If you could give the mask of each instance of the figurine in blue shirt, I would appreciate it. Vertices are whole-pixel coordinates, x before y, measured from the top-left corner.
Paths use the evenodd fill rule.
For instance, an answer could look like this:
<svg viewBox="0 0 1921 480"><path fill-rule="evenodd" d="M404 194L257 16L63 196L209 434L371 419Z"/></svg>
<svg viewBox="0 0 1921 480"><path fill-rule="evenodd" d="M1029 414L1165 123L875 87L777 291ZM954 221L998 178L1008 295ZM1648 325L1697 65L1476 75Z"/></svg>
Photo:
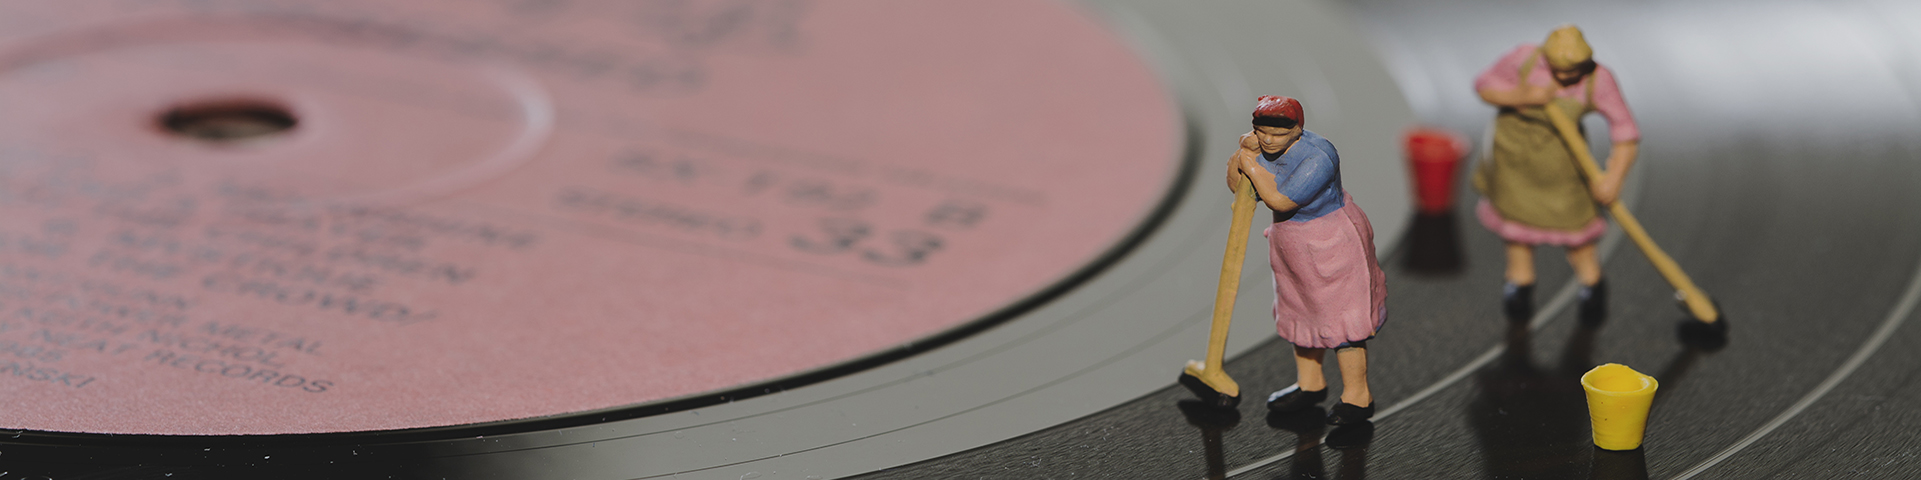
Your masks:
<svg viewBox="0 0 1921 480"><path fill-rule="evenodd" d="M1253 117L1253 131L1242 136L1241 147L1230 161L1228 177L1231 190L1241 174L1247 175L1262 202L1274 212L1274 222L1263 231L1268 240L1276 294L1273 309L1279 335L1294 345L1298 383L1269 396L1268 407L1283 412L1311 408L1326 398L1327 381L1321 371L1325 350L1335 348L1344 387L1339 403L1331 411L1328 421L1334 424L1359 423L1373 416L1373 399L1367 385L1366 341L1373 338L1386 319L1384 274L1377 263L1372 227L1363 211L1344 190L1341 183L1339 154L1329 140L1304 128L1304 111L1296 99L1278 96L1260 96Z"/></svg>

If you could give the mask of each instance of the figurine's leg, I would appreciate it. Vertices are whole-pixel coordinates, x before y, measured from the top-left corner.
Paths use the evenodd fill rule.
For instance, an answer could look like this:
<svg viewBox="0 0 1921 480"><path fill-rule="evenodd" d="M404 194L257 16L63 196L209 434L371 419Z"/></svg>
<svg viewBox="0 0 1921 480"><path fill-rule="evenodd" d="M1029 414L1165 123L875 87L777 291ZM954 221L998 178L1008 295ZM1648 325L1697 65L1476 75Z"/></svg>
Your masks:
<svg viewBox="0 0 1921 480"><path fill-rule="evenodd" d="M1508 262L1506 276L1506 284L1503 290L1503 312L1511 321L1526 321L1533 315L1532 300L1533 284L1536 280L1532 245L1515 242L1509 242L1506 249Z"/></svg>
<svg viewBox="0 0 1921 480"><path fill-rule="evenodd" d="M1367 352L1364 343L1336 350L1343 383L1342 402L1358 406L1371 406L1373 402L1367 379Z"/></svg>
<svg viewBox="0 0 1921 480"><path fill-rule="evenodd" d="M1567 253L1569 262L1572 267L1581 286L1577 294L1580 301L1578 317L1583 323L1595 323L1603 320L1606 315L1606 286L1603 281L1596 246L1593 242L1585 245L1570 247Z"/></svg>
<svg viewBox="0 0 1921 480"><path fill-rule="evenodd" d="M1323 373L1323 361L1325 350L1317 348L1308 348L1295 346L1294 350L1297 367L1297 384L1302 390L1311 391L1325 391L1327 387L1326 380Z"/></svg>
<svg viewBox="0 0 1921 480"><path fill-rule="evenodd" d="M1507 259L1506 280L1511 284L1518 286L1528 286L1534 284L1536 279L1534 264L1533 246L1525 243L1509 242L1506 249Z"/></svg>
<svg viewBox="0 0 1921 480"><path fill-rule="evenodd" d="M1364 423L1374 414L1374 402L1367 384L1367 365L1365 344L1357 342L1350 346L1336 350L1344 386L1341 400L1330 411L1328 423L1338 425L1348 425Z"/></svg>
<svg viewBox="0 0 1921 480"><path fill-rule="evenodd" d="M1272 393L1268 396L1267 406L1272 411L1282 413L1300 411L1317 405L1326 398L1326 380L1322 371L1322 363L1325 353L1323 349L1294 346L1294 350L1297 367L1297 384Z"/></svg>
<svg viewBox="0 0 1921 480"><path fill-rule="evenodd" d="M1583 245L1570 247L1567 252L1567 258L1581 284L1591 286L1599 282L1602 275L1595 242Z"/></svg>

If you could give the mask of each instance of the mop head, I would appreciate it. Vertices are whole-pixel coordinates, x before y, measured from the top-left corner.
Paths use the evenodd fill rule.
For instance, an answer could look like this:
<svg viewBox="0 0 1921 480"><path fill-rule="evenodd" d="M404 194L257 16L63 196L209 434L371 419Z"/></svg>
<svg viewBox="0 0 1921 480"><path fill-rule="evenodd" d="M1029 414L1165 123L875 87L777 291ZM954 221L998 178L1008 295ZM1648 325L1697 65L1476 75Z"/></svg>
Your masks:
<svg viewBox="0 0 1921 480"><path fill-rule="evenodd" d="M1223 394L1207 384L1198 377L1197 373L1202 371L1204 367L1200 362L1190 361L1181 375L1178 383L1195 394L1197 398L1209 406L1219 408L1232 408L1238 406L1241 397Z"/></svg>

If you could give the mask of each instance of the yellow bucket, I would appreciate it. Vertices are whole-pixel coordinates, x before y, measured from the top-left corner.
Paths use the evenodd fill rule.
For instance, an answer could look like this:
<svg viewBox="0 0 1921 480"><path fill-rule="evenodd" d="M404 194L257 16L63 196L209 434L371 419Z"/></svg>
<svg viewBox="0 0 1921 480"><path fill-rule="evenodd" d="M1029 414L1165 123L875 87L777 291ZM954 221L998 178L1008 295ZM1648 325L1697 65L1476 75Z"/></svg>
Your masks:
<svg viewBox="0 0 1921 480"><path fill-rule="evenodd" d="M1581 382L1585 390L1592 426L1594 443L1600 448L1617 451L1637 449L1642 444L1646 421L1653 398L1659 383L1653 378L1623 365L1608 363L1594 368L1582 376Z"/></svg>

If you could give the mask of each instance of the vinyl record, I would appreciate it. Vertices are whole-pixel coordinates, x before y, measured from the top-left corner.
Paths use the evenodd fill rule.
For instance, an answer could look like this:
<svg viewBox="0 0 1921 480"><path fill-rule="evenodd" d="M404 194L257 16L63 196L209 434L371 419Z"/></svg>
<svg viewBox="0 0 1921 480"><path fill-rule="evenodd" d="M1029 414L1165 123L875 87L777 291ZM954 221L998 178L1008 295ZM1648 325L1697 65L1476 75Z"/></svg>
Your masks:
<svg viewBox="0 0 1921 480"><path fill-rule="evenodd" d="M261 2L185 1L0 4L0 393L5 462L32 456L35 470L60 475L339 476L366 474L467 478L830 478L899 465L997 441L1100 410L1168 384L1168 371L1199 348L1227 218L1217 173L1257 94L1301 97L1315 131L1341 142L1347 184L1377 218L1402 218L1409 206L1392 136L1412 117L1379 64L1332 5L1178 7L1153 3L585 0ZM1243 351L1272 333L1258 322L1239 322L1230 353ZM1277 36L1314 45L1276 55L1253 41ZM1265 299L1249 295L1238 309L1257 317ZM1250 257L1248 284L1258 284L1264 261ZM1389 244L1401 227L1382 223L1376 239Z"/></svg>

